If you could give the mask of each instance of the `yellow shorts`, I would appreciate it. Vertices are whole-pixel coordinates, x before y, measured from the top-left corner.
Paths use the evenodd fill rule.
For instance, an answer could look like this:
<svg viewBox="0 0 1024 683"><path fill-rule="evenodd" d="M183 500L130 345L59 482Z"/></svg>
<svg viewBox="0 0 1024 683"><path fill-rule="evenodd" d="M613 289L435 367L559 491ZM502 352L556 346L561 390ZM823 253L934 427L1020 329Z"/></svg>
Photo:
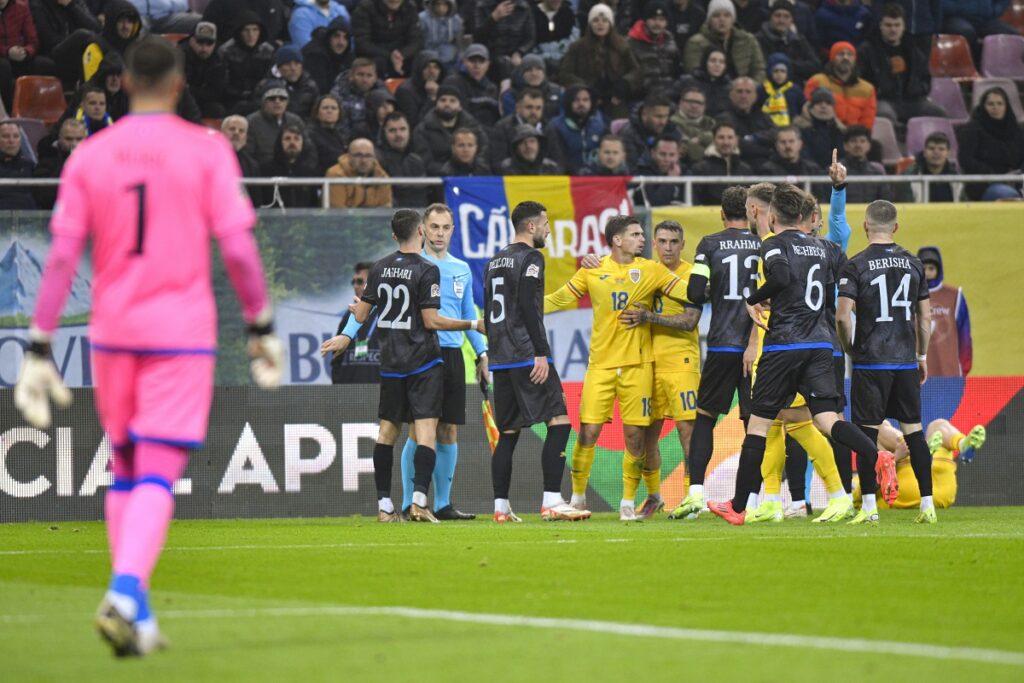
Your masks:
<svg viewBox="0 0 1024 683"><path fill-rule="evenodd" d="M648 363L618 368L602 369L588 368L583 385L580 410L580 419L583 424L602 424L612 419L615 401L617 397L623 423L627 425L645 427L651 423L651 404L653 364Z"/></svg>
<svg viewBox="0 0 1024 683"><path fill-rule="evenodd" d="M700 373L696 371L658 372L656 368L653 380L653 390L651 416L653 420L668 419L675 421L696 420L697 392L700 382Z"/></svg>

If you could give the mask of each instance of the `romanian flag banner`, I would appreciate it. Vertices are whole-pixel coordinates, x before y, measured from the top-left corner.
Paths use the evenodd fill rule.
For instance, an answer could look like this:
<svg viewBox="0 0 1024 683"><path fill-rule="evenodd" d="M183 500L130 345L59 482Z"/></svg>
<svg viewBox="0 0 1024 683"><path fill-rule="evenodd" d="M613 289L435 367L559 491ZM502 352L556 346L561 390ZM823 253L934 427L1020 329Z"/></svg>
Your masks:
<svg viewBox="0 0 1024 683"><path fill-rule="evenodd" d="M510 220L510 212L518 203L529 200L540 202L546 207L551 226L551 234L545 251L547 293L553 291L566 282L578 270L580 258L591 253L602 255L608 252L602 232L608 219L619 214L630 214L632 207L626 185L629 177L512 176L508 177L448 177L444 179L446 202L454 212L455 228L449 252L470 264L474 278L474 298L478 306L483 306L483 274L487 261L510 242L514 233ZM589 299L582 299L578 305L589 308Z"/></svg>

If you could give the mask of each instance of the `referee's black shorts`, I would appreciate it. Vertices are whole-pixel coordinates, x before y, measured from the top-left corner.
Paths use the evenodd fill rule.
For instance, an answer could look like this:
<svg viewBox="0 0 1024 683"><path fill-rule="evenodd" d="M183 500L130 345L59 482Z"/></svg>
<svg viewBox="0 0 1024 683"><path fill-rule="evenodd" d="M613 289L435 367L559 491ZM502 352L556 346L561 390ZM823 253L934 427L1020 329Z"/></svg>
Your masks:
<svg viewBox="0 0 1024 683"><path fill-rule="evenodd" d="M543 384L535 384L529 379L533 368L532 364L527 366L493 371L494 383L494 411L495 423L499 430L505 431L526 428L535 424L546 423L556 416L567 415L565 398L559 376L553 363L549 363L549 371L547 379Z"/></svg>
<svg viewBox="0 0 1024 683"><path fill-rule="evenodd" d="M759 362L752 391L753 401L753 414L766 419L775 419L780 410L789 407L798 392L803 395L812 414L837 410L838 393L835 383L835 367L831 348L805 348L763 352Z"/></svg>
<svg viewBox="0 0 1024 683"><path fill-rule="evenodd" d="M466 387L465 362L461 348L441 347L443 362L443 396L440 422L455 425L463 425L466 421Z"/></svg>
<svg viewBox="0 0 1024 683"><path fill-rule="evenodd" d="M915 424L921 422L921 392L919 371L916 366L912 369L862 369L854 365L851 394L851 414L854 424L869 426L881 424L887 417L895 419L904 424Z"/></svg>
<svg viewBox="0 0 1024 683"><path fill-rule="evenodd" d="M397 424L409 423L419 419L440 418L442 410L443 366L439 363L422 372L404 377L393 377L381 376L378 418Z"/></svg>
<svg viewBox="0 0 1024 683"><path fill-rule="evenodd" d="M739 411L741 419L746 419L751 413L751 378L743 374L743 352L738 350L734 352L708 351L701 373L697 399L697 408L711 415L727 414L732 406L734 391L739 393Z"/></svg>

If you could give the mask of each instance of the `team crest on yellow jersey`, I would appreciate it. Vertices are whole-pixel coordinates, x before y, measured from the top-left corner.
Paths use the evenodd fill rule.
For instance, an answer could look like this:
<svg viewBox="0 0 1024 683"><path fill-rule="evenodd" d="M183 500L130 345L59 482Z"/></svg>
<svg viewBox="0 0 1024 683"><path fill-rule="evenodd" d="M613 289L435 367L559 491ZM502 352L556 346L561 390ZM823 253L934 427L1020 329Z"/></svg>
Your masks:
<svg viewBox="0 0 1024 683"><path fill-rule="evenodd" d="M634 268L629 270L629 277L631 282L635 284L639 282L641 275L641 270L638 268Z"/></svg>

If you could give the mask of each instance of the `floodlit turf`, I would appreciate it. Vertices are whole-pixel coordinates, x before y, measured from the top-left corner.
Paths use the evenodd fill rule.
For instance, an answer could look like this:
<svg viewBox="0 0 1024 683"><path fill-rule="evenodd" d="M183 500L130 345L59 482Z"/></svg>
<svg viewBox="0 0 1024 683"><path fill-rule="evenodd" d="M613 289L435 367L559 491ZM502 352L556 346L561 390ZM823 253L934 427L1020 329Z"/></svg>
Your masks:
<svg viewBox="0 0 1024 683"><path fill-rule="evenodd" d="M1 680L158 681L570 681L1022 681L1024 676L1024 507L941 510L938 526L915 526L912 512L883 511L882 525L870 530L812 525L806 520L735 529L715 518L623 524L607 515L579 524L542 523L533 515L522 525L497 526L488 520L438 525L380 525L368 518L176 523L154 582L153 605L173 648L141 661L114 661L92 630L91 619L109 571L103 526L93 523L0 525L0 676ZM801 636L765 646L743 632ZM406 613L337 609L381 606L420 608ZM511 623L513 615L577 620ZM667 627L629 635L628 624ZM481 624L480 614L501 615ZM822 643L804 636L836 638ZM452 610L447 616L425 610Z"/></svg>

